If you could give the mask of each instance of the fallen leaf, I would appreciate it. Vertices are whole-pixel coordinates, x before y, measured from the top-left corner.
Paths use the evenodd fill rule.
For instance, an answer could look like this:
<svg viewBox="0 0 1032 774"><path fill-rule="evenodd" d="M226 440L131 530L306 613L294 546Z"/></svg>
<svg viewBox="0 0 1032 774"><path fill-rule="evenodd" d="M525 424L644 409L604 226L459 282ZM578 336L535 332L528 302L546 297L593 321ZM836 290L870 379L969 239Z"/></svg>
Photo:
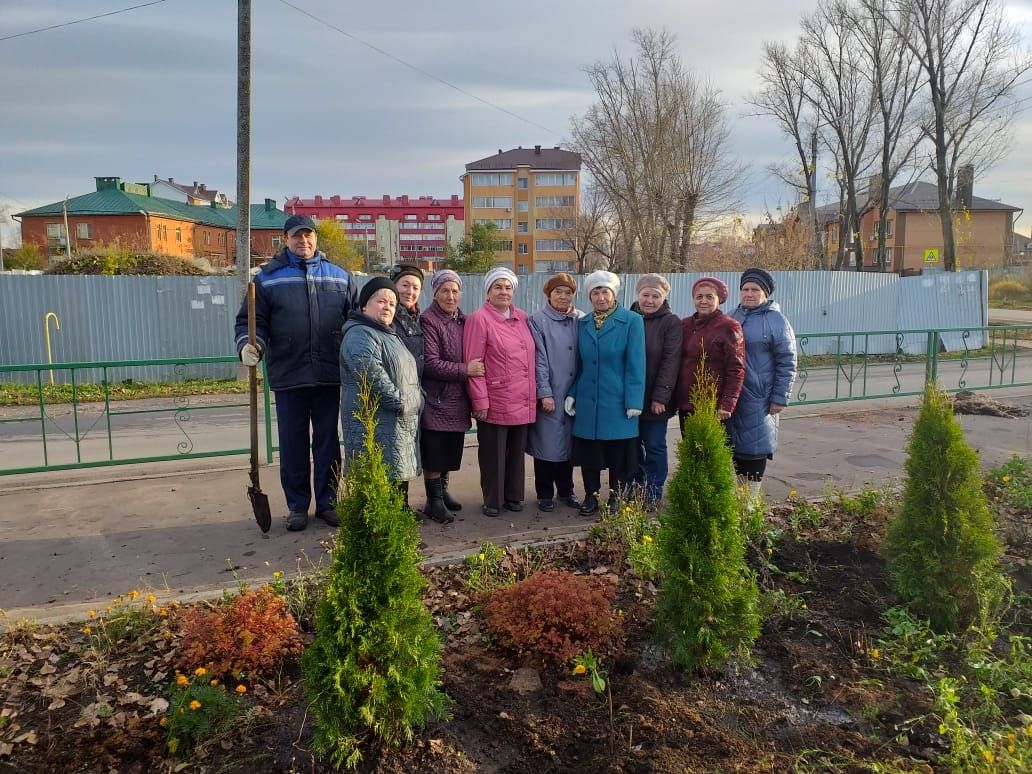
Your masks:
<svg viewBox="0 0 1032 774"><path fill-rule="evenodd" d="M19 744L23 742L27 743L31 745L36 745L38 741L37 733L33 730L31 730L13 739L13 744Z"/></svg>
<svg viewBox="0 0 1032 774"><path fill-rule="evenodd" d="M56 698L46 707L47 711L53 711L61 708L65 706L66 702L63 698Z"/></svg>
<svg viewBox="0 0 1032 774"><path fill-rule="evenodd" d="M48 662L43 665L39 671L39 674L44 675L48 675L56 673L57 669L52 664Z"/></svg>
<svg viewBox="0 0 1032 774"><path fill-rule="evenodd" d="M159 697L153 700L149 705L149 710L151 714L156 715L163 714L169 708L169 703L166 699Z"/></svg>
<svg viewBox="0 0 1032 774"><path fill-rule="evenodd" d="M13 751L13 745L9 743L3 742L0 745L0 757L7 757L11 755Z"/></svg>

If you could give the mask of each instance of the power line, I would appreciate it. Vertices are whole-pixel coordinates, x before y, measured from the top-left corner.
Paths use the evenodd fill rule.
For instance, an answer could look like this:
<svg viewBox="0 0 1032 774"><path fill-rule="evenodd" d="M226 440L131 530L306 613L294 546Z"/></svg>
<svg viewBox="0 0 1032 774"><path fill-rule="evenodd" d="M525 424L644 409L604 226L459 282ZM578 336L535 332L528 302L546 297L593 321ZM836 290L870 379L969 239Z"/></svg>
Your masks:
<svg viewBox="0 0 1032 774"><path fill-rule="evenodd" d="M165 2L165 0L151 0L153 1L121 9L75 20L10 35L0 37L0 42L31 35L47 31L70 26L81 23L116 15L141 8L151 6Z"/></svg>
<svg viewBox="0 0 1032 774"><path fill-rule="evenodd" d="M556 135L555 131L496 104L407 61L358 37L286 0L279 0L281 3L360 44L375 52L396 62L430 79L438 82L468 97L530 125Z"/></svg>

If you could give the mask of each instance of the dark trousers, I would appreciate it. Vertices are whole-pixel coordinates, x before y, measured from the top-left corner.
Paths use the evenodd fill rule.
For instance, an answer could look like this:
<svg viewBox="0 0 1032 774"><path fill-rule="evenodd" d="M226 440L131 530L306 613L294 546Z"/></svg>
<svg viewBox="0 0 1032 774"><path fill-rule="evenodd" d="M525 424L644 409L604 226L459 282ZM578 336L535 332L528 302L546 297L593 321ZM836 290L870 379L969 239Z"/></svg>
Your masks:
<svg viewBox="0 0 1032 774"><path fill-rule="evenodd" d="M535 487L537 499L549 500L556 496L563 499L574 494L573 473L573 466L569 461L555 462L534 458Z"/></svg>
<svg viewBox="0 0 1032 774"><path fill-rule="evenodd" d="M275 391L280 460L280 478L288 509L293 512L308 512L312 497L312 472L314 468L314 492L317 511L333 508L341 459L338 430L340 407L340 388L336 386L318 386Z"/></svg>
<svg viewBox="0 0 1032 774"><path fill-rule="evenodd" d="M761 481L765 472L765 468L767 463L767 458L751 459L745 459L738 457L733 457L733 461L736 474L741 476L745 476L747 480L754 481Z"/></svg>
<svg viewBox="0 0 1032 774"><path fill-rule="evenodd" d="M656 503L662 498L665 482L668 476L667 420L646 421L639 421L639 456L637 469L631 479L632 483L642 488L645 500L649 503Z"/></svg>
<svg viewBox="0 0 1032 774"><path fill-rule="evenodd" d="M525 451L528 425L500 425L478 420L477 428L480 481L485 506L501 509L504 502L522 502L524 498L525 476Z"/></svg>
<svg viewBox="0 0 1032 774"><path fill-rule="evenodd" d="M598 496L601 489L601 469L582 466L582 478L586 496L594 495ZM621 471L614 468L609 468L609 491L611 495L621 495L629 475L629 471Z"/></svg>

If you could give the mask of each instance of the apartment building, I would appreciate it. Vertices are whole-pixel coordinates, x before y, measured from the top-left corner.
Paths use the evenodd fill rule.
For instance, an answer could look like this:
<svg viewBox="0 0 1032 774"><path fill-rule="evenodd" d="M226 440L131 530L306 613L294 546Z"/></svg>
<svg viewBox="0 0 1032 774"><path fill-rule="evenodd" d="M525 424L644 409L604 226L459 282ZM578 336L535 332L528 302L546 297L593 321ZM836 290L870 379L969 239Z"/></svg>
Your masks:
<svg viewBox="0 0 1032 774"><path fill-rule="evenodd" d="M456 194L444 200L425 195L418 197L384 195L376 198L357 196L347 198L336 195L325 197L317 194L313 199L287 198L284 208L287 213L307 215L317 220L334 218L349 238L360 242L360 251L364 253L366 271L398 263L410 263L428 271L439 268L445 257L445 244L459 244L463 236L463 200Z"/></svg>
<svg viewBox="0 0 1032 774"><path fill-rule="evenodd" d="M462 176L465 207L465 228L469 233L476 224L495 223L502 247L496 254L496 261L512 268L519 274L577 270L575 247L577 217L580 210L580 154L559 148L543 148L539 145L526 149L519 147L468 163Z"/></svg>

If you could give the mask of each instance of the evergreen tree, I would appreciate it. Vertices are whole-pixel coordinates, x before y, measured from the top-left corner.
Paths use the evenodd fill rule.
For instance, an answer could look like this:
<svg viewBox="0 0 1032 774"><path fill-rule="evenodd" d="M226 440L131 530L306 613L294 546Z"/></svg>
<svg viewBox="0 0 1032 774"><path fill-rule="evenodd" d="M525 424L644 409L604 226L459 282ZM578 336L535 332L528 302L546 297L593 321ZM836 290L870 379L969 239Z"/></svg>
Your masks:
<svg viewBox="0 0 1032 774"><path fill-rule="evenodd" d="M315 722L314 748L328 756L335 766L356 767L362 758L361 747L375 741L391 748L411 739L415 727L423 724L430 715L447 716L449 700L440 689L440 638L420 597L426 582L419 570L418 531L413 514L405 509L398 487L391 481L381 451L374 441L375 404L366 385L361 392L360 418L366 428L364 448L350 462L342 480L338 511L341 522L332 554L325 597L319 601L315 619L315 640L302 656L306 690Z"/></svg>
<svg viewBox="0 0 1032 774"><path fill-rule="evenodd" d="M759 634L758 591L755 578L745 561L745 538L736 492L736 480L726 434L716 414L716 388L713 380L700 364L698 383L691 397L696 413L685 421L684 436L678 447L679 466L668 487L668 505L661 517L657 541L662 582L657 601L655 623L657 638L668 647L675 665L684 670L723 664L732 654L746 652Z"/></svg>
<svg viewBox="0 0 1032 774"><path fill-rule="evenodd" d="M918 615L928 618L937 631L959 631L974 623L982 622L996 610L1006 591L1006 582L997 564L1002 549L994 533L994 521L983 487L980 463L976 453L966 442L963 431L953 415L951 398L932 384L928 385L909 440L904 489L900 510L889 526L885 548L888 567L897 592Z"/></svg>

